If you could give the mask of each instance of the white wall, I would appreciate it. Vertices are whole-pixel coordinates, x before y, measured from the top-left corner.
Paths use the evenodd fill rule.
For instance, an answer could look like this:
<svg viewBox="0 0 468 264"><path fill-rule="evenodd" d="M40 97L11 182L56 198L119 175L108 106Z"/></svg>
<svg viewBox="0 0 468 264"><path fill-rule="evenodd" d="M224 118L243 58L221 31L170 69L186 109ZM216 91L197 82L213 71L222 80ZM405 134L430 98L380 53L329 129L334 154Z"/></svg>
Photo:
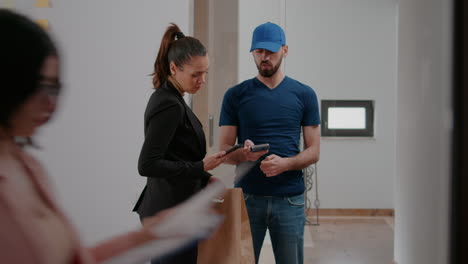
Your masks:
<svg viewBox="0 0 468 264"><path fill-rule="evenodd" d="M338 0L254 1L240 0L239 65L239 80L255 77L257 71L249 51L252 31L259 24L269 21L279 24L285 31L289 52L284 69L287 75L311 86L317 93L319 99L362 99L375 100L376 112L375 139L321 139L321 157L318 164L319 178L319 191L322 208L393 208L393 185L395 174L395 163L396 87L397 29L398 0Z"/></svg>
<svg viewBox="0 0 468 264"><path fill-rule="evenodd" d="M257 70L251 54L249 51L251 46L251 39L253 30L260 24L267 22L272 22L284 27L285 7L285 0L257 0L253 1L245 0L239 0L239 36L238 40L239 52L239 71L238 69L239 82L256 76ZM290 33L286 31L286 39Z"/></svg>
<svg viewBox="0 0 468 264"><path fill-rule="evenodd" d="M240 0L239 41L239 80L253 77L256 71L249 50L251 32L256 25L265 21L275 22L285 27L290 49L286 70L288 74L312 86L323 100L338 97L375 99L377 107L377 136L375 141L322 140L322 156L319 166L322 207L392 207L392 185L388 182L395 173L395 259L399 264L446 263L448 252L449 169L451 120L450 87L450 0L401 0L397 9L397 0L355 0L352 5L343 0L289 2L260 0L248 2ZM18 0L16 5L19 10L35 18L48 18L51 24L50 32L56 37L62 52L64 92L56 119L41 131L38 140L43 147L37 154L47 167L55 183L60 203L77 226L87 244L139 225L136 215L130 211L145 181L137 174L136 163L143 137L142 116L151 88L149 75L163 30L169 22L176 22L186 31L190 29L190 0L165 1L83 0L53 1L53 9L35 9L31 0ZM398 98L395 89L395 19L399 11ZM387 126L396 126L397 141L391 136L395 129ZM372 150L376 157L365 157ZM311 38L310 42L301 41L303 37Z"/></svg>
<svg viewBox="0 0 468 264"><path fill-rule="evenodd" d="M400 0L398 84L397 175L395 183L395 260L400 264L439 264L448 263L449 229L450 153L452 123L451 86L451 60L452 8L451 1L441 0Z"/></svg>
<svg viewBox="0 0 468 264"><path fill-rule="evenodd" d="M43 150L37 152L38 156L46 165L56 186L60 203L76 225L86 243L91 243L104 238L139 225L138 217L131 210L146 180L138 175L137 160L143 140L143 113L152 88L150 75L163 32L170 22L176 22L185 33L191 30L191 0L156 1L152 0L137 1L115 0L84 0L52 1L53 8L39 9L33 7L33 1L18 1L19 10L35 18L45 18L50 20L50 31L56 38L60 48L62 57L64 92L60 100L60 106L54 121L43 129L38 138L39 144L43 145Z"/></svg>

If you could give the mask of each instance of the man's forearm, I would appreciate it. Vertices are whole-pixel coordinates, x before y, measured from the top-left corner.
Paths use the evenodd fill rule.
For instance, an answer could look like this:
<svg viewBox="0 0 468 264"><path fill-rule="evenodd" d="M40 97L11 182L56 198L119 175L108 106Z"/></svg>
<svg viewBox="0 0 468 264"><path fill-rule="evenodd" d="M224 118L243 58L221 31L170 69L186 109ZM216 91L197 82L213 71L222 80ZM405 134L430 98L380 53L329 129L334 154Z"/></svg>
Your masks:
<svg viewBox="0 0 468 264"><path fill-rule="evenodd" d="M288 158L288 170L301 170L319 161L319 150L315 147L309 147L295 156L286 158L287 160Z"/></svg>

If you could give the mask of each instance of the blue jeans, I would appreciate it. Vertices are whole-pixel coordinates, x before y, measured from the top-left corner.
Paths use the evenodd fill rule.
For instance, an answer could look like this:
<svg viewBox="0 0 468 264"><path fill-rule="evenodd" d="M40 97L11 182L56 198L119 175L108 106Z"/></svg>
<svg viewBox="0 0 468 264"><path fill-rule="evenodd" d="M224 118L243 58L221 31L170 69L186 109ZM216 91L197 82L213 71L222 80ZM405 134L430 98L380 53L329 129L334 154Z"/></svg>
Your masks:
<svg viewBox="0 0 468 264"><path fill-rule="evenodd" d="M276 264L303 264L304 224L305 224L304 201L304 194L290 197L260 196L243 193L249 217L252 235L256 263L258 263L260 253L267 229L269 230Z"/></svg>

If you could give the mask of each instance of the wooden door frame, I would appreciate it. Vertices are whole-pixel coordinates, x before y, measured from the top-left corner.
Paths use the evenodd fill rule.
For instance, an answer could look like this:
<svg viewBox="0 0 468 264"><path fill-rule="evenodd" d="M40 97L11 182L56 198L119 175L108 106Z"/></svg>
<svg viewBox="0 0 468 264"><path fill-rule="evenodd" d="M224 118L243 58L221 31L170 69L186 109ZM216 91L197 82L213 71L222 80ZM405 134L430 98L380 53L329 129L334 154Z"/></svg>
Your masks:
<svg viewBox="0 0 468 264"><path fill-rule="evenodd" d="M238 82L238 38L239 0L194 0L194 36L200 40L207 48L210 59L210 66L207 81L203 88L192 97L192 108L202 123L206 137L207 147L207 153L219 152L219 130L218 126L221 104L224 95L227 90Z"/></svg>

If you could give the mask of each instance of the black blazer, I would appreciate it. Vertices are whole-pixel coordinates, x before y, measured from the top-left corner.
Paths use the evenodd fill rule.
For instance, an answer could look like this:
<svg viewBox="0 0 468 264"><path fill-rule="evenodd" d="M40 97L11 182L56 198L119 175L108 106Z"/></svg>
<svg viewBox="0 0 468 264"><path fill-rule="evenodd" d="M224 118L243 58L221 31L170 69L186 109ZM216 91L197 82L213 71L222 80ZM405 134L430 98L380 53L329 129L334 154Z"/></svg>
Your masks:
<svg viewBox="0 0 468 264"><path fill-rule="evenodd" d="M147 177L147 182L133 210L143 217L151 216L160 211L180 203L202 188L206 186L208 180L211 175L203 170L203 160L206 154L206 145L205 136L200 121L186 104L182 96L170 82L166 82L151 95L144 116L144 124L145 138L138 162L138 169L141 176Z"/></svg>

